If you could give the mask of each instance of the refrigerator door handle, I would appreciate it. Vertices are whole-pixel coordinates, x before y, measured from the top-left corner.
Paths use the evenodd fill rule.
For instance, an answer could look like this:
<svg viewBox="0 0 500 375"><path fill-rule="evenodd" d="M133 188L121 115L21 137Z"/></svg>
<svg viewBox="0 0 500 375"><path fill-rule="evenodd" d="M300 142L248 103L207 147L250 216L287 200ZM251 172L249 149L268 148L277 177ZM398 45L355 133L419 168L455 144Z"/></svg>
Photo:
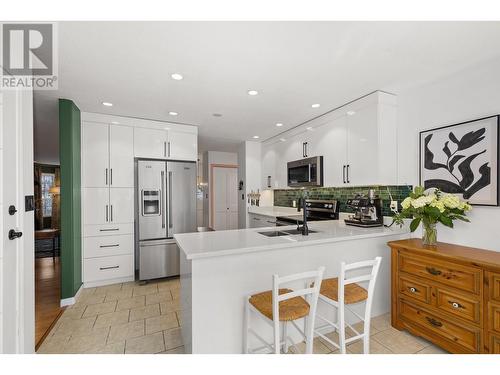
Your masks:
<svg viewBox="0 0 500 375"><path fill-rule="evenodd" d="M168 205L169 221L169 228L173 228L173 224L172 205L172 175L173 175L172 171L169 171L168 174L168 181L169 185L168 192L169 203L168 201L169 207Z"/></svg>
<svg viewBox="0 0 500 375"><path fill-rule="evenodd" d="M161 189L160 196L161 212L161 216L162 228L165 228L165 206L163 197L162 193L163 194L165 190L165 178L164 180L165 175L164 171L161 171Z"/></svg>

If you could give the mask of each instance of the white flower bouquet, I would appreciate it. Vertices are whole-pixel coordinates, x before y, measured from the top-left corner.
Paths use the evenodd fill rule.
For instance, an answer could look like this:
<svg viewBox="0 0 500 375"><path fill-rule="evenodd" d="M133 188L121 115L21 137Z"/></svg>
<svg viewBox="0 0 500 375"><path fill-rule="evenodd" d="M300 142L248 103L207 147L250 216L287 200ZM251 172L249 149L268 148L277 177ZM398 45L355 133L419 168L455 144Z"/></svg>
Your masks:
<svg viewBox="0 0 500 375"><path fill-rule="evenodd" d="M404 218L413 218L410 225L410 231L415 231L422 222L424 231L422 240L425 245L434 245L437 240L436 224L439 222L446 226L453 228L453 220L459 220L469 222L469 220L466 216L466 212L470 211L472 207L466 202L459 199L456 195L444 193L438 190L433 190L426 192L423 187L417 186L401 204L402 211L393 217L394 222L402 226Z"/></svg>

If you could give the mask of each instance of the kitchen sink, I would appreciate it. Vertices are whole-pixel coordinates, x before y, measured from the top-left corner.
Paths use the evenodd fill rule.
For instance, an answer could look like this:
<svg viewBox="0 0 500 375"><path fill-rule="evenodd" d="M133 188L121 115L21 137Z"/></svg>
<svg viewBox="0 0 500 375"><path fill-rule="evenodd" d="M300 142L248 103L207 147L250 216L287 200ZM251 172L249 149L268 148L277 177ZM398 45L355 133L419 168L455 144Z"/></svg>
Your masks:
<svg viewBox="0 0 500 375"><path fill-rule="evenodd" d="M283 231L272 230L274 231L258 232L258 233L265 236L269 237L273 237L284 236L290 235L291 234Z"/></svg>
<svg viewBox="0 0 500 375"><path fill-rule="evenodd" d="M291 235L303 234L301 233L303 232L299 229L300 230L295 229L291 229L293 230L289 230L283 231ZM309 229L308 233L311 234L309 233L314 233L318 232L310 229Z"/></svg>

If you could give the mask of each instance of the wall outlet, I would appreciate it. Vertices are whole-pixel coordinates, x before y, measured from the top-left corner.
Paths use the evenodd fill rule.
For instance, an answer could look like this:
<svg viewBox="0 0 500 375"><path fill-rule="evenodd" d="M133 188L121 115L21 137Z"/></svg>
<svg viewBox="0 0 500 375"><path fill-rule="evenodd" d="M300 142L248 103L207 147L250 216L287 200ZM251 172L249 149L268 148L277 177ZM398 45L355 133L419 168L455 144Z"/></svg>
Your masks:
<svg viewBox="0 0 500 375"><path fill-rule="evenodd" d="M392 200L390 204L390 207L391 211L396 212L398 212L398 201Z"/></svg>

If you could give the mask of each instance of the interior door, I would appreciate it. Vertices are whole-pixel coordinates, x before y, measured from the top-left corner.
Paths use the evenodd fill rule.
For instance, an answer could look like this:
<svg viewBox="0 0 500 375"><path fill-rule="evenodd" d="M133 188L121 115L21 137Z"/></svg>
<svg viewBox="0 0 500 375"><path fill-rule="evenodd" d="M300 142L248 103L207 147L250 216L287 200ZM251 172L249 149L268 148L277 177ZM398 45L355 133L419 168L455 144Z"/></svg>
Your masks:
<svg viewBox="0 0 500 375"><path fill-rule="evenodd" d="M0 91L0 353L34 353L34 212L25 206L25 196L33 196L33 110L32 93L29 89Z"/></svg>
<svg viewBox="0 0 500 375"><path fill-rule="evenodd" d="M131 127L116 125L109 125L109 159L110 175L109 182L111 187L134 187L134 163L133 140L134 142L133 128Z"/></svg>
<svg viewBox="0 0 500 375"><path fill-rule="evenodd" d="M238 229L238 192L237 188L238 184L237 177L237 168L231 167L214 167L212 177L213 199L213 229L218 230Z"/></svg>
<svg viewBox="0 0 500 375"><path fill-rule="evenodd" d="M109 185L110 178L109 163L109 126L101 123L83 122L82 143L82 187L105 187Z"/></svg>

